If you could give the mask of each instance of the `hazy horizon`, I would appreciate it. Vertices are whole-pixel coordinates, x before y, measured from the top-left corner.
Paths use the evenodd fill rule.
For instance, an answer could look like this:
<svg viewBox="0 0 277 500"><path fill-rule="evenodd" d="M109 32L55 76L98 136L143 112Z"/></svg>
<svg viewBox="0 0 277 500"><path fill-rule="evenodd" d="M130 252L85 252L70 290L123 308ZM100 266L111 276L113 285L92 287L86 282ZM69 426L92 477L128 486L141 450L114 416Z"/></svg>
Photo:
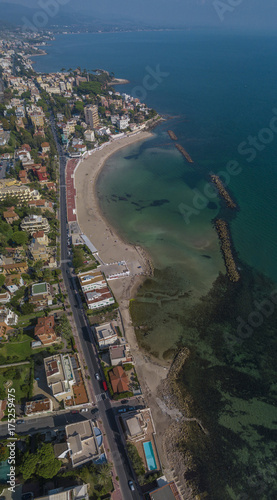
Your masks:
<svg viewBox="0 0 277 500"><path fill-rule="evenodd" d="M154 26L177 27L209 26L247 28L252 29L275 28L277 24L277 6L275 0L264 0L262 4L259 0L211 0L173 0L169 2L165 0L142 0L138 3L131 3L127 0L119 0L115 2L111 0L104 0L101 5L94 0L79 0L77 9L74 0L0 0L0 6L5 13L4 8L11 9L13 5L20 6L16 23L20 22L20 14L26 7L26 15L38 11L54 8L56 14L49 17L49 24L61 24L64 18L68 24L71 18L81 24L100 21L122 24L129 22ZM3 14L1 19L6 20Z"/></svg>

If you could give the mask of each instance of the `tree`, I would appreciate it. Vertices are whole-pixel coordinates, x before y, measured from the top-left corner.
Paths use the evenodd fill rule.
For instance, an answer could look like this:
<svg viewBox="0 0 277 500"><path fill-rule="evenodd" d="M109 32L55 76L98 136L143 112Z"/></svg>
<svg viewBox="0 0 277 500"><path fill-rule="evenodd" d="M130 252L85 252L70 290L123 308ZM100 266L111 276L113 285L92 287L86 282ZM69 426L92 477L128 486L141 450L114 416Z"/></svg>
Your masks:
<svg viewBox="0 0 277 500"><path fill-rule="evenodd" d="M28 451L24 456L23 461L20 467L20 472L21 472L24 479L24 480L28 480L29 479L34 475L37 465L37 454L30 454Z"/></svg>
<svg viewBox="0 0 277 500"><path fill-rule="evenodd" d="M26 303L21 306L21 310L24 315L31 314L34 312L34 305L29 303Z"/></svg>
<svg viewBox="0 0 277 500"><path fill-rule="evenodd" d="M18 245L26 245L28 241L29 237L27 233L23 231L15 231L12 236L11 239Z"/></svg>
<svg viewBox="0 0 277 500"><path fill-rule="evenodd" d="M9 450L7 446L6 446L1 443L0 446L0 462L4 462L8 458L9 454Z"/></svg>
<svg viewBox="0 0 277 500"><path fill-rule="evenodd" d="M97 483L100 485L104 487L108 485L111 479L111 472L112 466L110 463L106 463L100 465L97 476Z"/></svg>
<svg viewBox="0 0 277 500"><path fill-rule="evenodd" d="M39 450L35 453L31 454L28 452L24 455L23 461L20 467L20 471L22 474L24 479L27 480L35 475L46 479L50 479L54 477L58 472L60 470L61 464L59 460L55 458L54 452L51 444L43 444Z"/></svg>
<svg viewBox="0 0 277 500"><path fill-rule="evenodd" d="M50 444L44 444L39 451L38 456L39 463L36 471L37 475L46 479L50 479L57 475L58 471L59 471L61 466L61 462L57 459L56 460L52 445Z"/></svg>
<svg viewBox="0 0 277 500"><path fill-rule="evenodd" d="M4 285L5 281L5 276L2 274L0 274L0 287L2 287Z"/></svg>

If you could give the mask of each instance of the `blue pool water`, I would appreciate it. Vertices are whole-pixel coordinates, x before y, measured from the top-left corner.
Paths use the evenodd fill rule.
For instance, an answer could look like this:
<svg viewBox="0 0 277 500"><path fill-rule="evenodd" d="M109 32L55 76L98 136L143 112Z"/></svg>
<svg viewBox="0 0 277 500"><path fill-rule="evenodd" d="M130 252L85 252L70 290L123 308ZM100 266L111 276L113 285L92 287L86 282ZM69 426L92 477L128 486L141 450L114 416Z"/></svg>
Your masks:
<svg viewBox="0 0 277 500"><path fill-rule="evenodd" d="M143 445L146 459L148 468L149 471L156 470L157 468L153 449L152 444L150 441L148 442L144 442Z"/></svg>
<svg viewBox="0 0 277 500"><path fill-rule="evenodd" d="M0 462L0 483L6 483L7 479L7 475L10 471L10 466L7 461L3 461L5 462Z"/></svg>

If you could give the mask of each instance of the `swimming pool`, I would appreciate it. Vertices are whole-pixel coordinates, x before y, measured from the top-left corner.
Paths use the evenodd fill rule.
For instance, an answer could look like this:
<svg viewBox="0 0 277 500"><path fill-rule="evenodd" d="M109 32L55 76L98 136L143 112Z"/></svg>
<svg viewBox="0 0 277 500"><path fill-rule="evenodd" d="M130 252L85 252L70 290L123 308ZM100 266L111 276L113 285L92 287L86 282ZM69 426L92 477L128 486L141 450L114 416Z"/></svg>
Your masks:
<svg viewBox="0 0 277 500"><path fill-rule="evenodd" d="M9 465L7 460L3 462L0 462L0 483L2 484L7 482L8 477L7 475L10 471L10 465Z"/></svg>
<svg viewBox="0 0 277 500"><path fill-rule="evenodd" d="M147 466L149 471L156 470L157 468L155 457L152 444L150 440L149 442L145 442L143 443L144 451L147 463Z"/></svg>

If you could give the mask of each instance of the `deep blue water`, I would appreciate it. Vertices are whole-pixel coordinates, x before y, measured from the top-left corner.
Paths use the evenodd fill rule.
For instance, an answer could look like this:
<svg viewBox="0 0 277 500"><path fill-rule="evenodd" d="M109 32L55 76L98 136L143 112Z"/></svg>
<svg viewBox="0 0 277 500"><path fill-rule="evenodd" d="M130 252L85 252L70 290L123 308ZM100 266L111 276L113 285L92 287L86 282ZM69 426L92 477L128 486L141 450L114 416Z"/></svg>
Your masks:
<svg viewBox="0 0 277 500"><path fill-rule="evenodd" d="M102 209L121 234L131 241L143 245L151 253L156 269L154 281L147 282L139 294L137 314L142 322L144 317L150 333L140 341L158 357L166 359L180 343L190 347L192 354L190 361L185 365L180 381L185 396L190 395L194 401L192 412L199 415L211 432L211 443L206 443L198 457L192 440L181 444L184 452L193 450L197 457L197 471L201 477L201 491L208 491L213 499L270 499L276 498L276 408L276 305L272 305L271 314L263 313L261 323L250 328L245 336L239 331L238 316L247 325L263 300L268 300L277 280L276 250L277 246L277 199L276 195L277 167L277 92L277 47L275 35L190 30L192 31L78 35L60 36L48 50L47 56L36 59L36 71L50 71L79 67L90 69L103 68L131 81L117 89L142 97L147 104L172 118L155 129L155 135L151 140L120 152L110 159L99 180ZM212 292L208 294L220 271L224 273L224 265L212 219L220 214L230 223L232 238L242 276L241 284L237 288L217 280ZM209 172L221 172L226 179L227 165L236 160L236 175L227 176L228 190L239 206L239 211L232 213L226 209L218 197L205 199ZM167 128L174 130L180 143L188 150L194 161L194 165L188 165L167 135ZM180 208L182 204L194 210L187 223ZM197 302L201 295L205 296L204 300Z"/></svg>

